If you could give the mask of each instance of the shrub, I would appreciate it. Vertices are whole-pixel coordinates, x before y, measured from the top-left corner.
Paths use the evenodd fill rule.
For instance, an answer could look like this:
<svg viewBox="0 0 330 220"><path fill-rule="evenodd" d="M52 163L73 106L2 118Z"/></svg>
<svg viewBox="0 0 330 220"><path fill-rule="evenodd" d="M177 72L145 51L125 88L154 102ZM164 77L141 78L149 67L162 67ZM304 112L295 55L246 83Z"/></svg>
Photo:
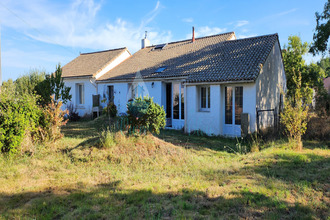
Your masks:
<svg viewBox="0 0 330 220"><path fill-rule="evenodd" d="M109 127L108 129L102 131L100 135L100 142L102 147L109 148L115 146L116 142L115 141L114 134L110 131Z"/></svg>
<svg viewBox="0 0 330 220"><path fill-rule="evenodd" d="M7 94L3 91L0 97L1 100L0 105L0 148L1 152L5 153L14 154L18 152L20 146L25 135L30 135L34 140L38 140L39 136L39 120L42 114L42 110L36 105L36 97L26 94L20 96L13 94Z"/></svg>
<svg viewBox="0 0 330 220"><path fill-rule="evenodd" d="M55 141L63 137L63 135L61 132L60 128L67 123L68 119L66 120L65 121L64 116L68 114L68 110L62 110L62 103L61 101L57 102L54 100L54 95L51 100L51 103L46 106L43 111L42 123L43 133L42 131L43 136L43 140L48 139L52 141Z"/></svg>
<svg viewBox="0 0 330 220"><path fill-rule="evenodd" d="M117 113L117 109L116 105L112 102L110 102L103 110L103 114L107 114L105 115L109 116L113 118L116 117Z"/></svg>
<svg viewBox="0 0 330 220"><path fill-rule="evenodd" d="M307 129L306 132L303 137L305 138L303 139L316 140L320 140L325 141L330 140L330 116L326 115L325 115L322 117L318 115L312 114L309 118L307 125Z"/></svg>
<svg viewBox="0 0 330 220"><path fill-rule="evenodd" d="M76 109L72 103L71 102L65 106L67 106L67 107L69 119L71 121L77 121L81 118L80 117Z"/></svg>
<svg viewBox="0 0 330 220"><path fill-rule="evenodd" d="M128 112L127 110L129 122L132 127L140 129L141 131L145 130L150 131L150 132L159 134L161 128L164 128L166 124L166 115L164 109L159 105L153 102L153 99L149 97L144 97L143 100L141 97L137 98L127 104Z"/></svg>
<svg viewBox="0 0 330 220"><path fill-rule="evenodd" d="M290 142L294 144L298 150L302 150L302 144L301 137L305 132L307 128L308 106L307 104L303 102L303 98L301 90L301 74L299 73L298 77L294 79L297 87L294 93L294 97L290 97L286 99L286 105L281 115L281 122L284 126Z"/></svg>

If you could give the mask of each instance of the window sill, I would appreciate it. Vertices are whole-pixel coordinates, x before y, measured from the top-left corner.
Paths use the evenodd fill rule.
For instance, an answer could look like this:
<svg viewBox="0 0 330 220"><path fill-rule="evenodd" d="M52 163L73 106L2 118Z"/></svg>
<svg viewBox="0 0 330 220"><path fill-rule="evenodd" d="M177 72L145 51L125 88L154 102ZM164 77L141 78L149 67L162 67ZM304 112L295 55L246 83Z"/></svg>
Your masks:
<svg viewBox="0 0 330 220"><path fill-rule="evenodd" d="M199 109L199 112L206 112L206 113L211 111L209 110L211 109Z"/></svg>
<svg viewBox="0 0 330 220"><path fill-rule="evenodd" d="M78 109L85 109L85 106L82 104L78 105L75 107Z"/></svg>

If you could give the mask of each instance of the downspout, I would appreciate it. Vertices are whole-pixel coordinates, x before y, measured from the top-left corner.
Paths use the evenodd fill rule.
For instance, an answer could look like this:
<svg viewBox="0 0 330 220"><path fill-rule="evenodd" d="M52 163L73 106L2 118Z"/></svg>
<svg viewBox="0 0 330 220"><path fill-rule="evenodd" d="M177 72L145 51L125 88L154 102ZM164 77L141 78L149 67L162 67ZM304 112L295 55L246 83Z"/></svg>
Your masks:
<svg viewBox="0 0 330 220"><path fill-rule="evenodd" d="M185 116L184 121L185 119L184 124L184 129L185 133L188 133L187 124L187 105L188 107L187 102L187 86L188 85L184 84L184 106L185 104L184 113Z"/></svg>

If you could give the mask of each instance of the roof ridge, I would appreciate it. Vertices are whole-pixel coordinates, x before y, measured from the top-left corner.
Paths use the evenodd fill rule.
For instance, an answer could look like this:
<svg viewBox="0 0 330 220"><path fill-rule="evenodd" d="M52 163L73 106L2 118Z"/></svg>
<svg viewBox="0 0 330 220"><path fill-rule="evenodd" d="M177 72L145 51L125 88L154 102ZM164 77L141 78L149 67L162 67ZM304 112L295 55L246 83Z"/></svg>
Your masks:
<svg viewBox="0 0 330 220"><path fill-rule="evenodd" d="M201 37L195 38L195 40L199 40L201 39L214 37L224 35L231 34L235 34L235 32L233 31L230 32L222 33L214 35L212 35ZM191 41L190 37L189 39L182 40L169 42L167 43L161 43L145 47L148 48L149 48L164 44L171 44L180 43L188 41Z"/></svg>
<svg viewBox="0 0 330 220"><path fill-rule="evenodd" d="M123 48L118 48L106 50L92 52L84 53L79 54L81 55L86 55L90 54L99 53L107 52L119 50L127 49L127 47L121 47Z"/></svg>
<svg viewBox="0 0 330 220"><path fill-rule="evenodd" d="M267 37L272 36L277 36L278 39L278 33L274 33L274 34L258 35L258 36L243 38L231 40L231 42L236 41L249 40L257 38Z"/></svg>

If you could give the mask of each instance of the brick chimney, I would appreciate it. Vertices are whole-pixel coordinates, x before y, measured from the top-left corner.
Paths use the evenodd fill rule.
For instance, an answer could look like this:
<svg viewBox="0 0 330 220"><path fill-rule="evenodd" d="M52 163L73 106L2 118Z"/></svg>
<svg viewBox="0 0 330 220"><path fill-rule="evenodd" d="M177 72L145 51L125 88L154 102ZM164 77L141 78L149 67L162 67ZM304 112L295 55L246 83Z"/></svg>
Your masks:
<svg viewBox="0 0 330 220"><path fill-rule="evenodd" d="M194 25L192 28L192 42L195 42L195 36Z"/></svg>

